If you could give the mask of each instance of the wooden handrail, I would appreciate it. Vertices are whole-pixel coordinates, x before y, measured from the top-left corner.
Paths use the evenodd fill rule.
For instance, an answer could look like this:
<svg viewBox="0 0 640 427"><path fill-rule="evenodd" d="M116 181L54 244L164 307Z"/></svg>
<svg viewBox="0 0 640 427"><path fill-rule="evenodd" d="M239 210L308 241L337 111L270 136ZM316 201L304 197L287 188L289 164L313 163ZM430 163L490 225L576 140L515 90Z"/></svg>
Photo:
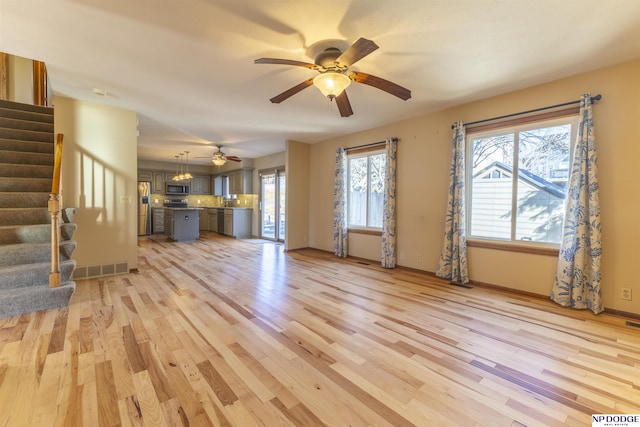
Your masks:
<svg viewBox="0 0 640 427"><path fill-rule="evenodd" d="M49 287L59 287L61 284L61 274L59 268L60 222L61 200L60 188L61 184L61 170L62 154L63 134L58 134L54 149L54 165L52 187L48 203L48 208L51 218L51 268L49 276Z"/></svg>
<svg viewBox="0 0 640 427"><path fill-rule="evenodd" d="M53 176L52 187L51 194L59 194L60 190L61 167L62 157L63 134L57 134L57 138L54 149L54 165Z"/></svg>

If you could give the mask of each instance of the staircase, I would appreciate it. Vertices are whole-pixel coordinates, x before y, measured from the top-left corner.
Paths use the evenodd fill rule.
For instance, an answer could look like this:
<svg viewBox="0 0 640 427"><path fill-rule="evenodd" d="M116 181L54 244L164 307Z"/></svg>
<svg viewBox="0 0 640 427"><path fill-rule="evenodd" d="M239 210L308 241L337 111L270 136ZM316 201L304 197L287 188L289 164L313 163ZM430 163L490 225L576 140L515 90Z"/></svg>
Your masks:
<svg viewBox="0 0 640 427"><path fill-rule="evenodd" d="M54 156L53 109L0 100L0 318L58 307L67 306L75 289L71 276L75 268L75 261L70 258L77 244L72 239L76 226L73 222L74 208L62 209L60 232L60 287L49 287L49 274L51 270L51 217L48 211L49 194L52 188Z"/></svg>

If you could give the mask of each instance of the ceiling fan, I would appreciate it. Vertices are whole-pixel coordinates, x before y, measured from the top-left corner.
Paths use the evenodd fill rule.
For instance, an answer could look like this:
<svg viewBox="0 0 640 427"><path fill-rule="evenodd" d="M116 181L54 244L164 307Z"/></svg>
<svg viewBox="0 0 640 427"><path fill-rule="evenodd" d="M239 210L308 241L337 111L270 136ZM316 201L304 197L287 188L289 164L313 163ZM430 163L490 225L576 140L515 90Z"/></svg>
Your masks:
<svg viewBox="0 0 640 427"><path fill-rule="evenodd" d="M309 86L314 85L326 96L331 100L335 99L340 113L342 117L350 117L353 112L345 90L352 81L368 85L384 91L403 100L411 99L411 91L390 81L362 72L350 70L352 65L377 49L378 45L374 42L364 38L360 38L343 52L334 47L329 47L315 57L315 64L293 60L273 58L260 58L253 62L257 64L267 64L290 65L308 68L318 71L320 75L309 79L293 87L270 99L271 103L279 103L298 93Z"/></svg>
<svg viewBox="0 0 640 427"><path fill-rule="evenodd" d="M217 151L212 154L211 159L212 163L217 166L222 166L228 161L239 162L243 161L241 159L235 156L229 156L225 155L225 153L221 151L222 145L216 147ZM209 156L201 156L200 158L209 158Z"/></svg>

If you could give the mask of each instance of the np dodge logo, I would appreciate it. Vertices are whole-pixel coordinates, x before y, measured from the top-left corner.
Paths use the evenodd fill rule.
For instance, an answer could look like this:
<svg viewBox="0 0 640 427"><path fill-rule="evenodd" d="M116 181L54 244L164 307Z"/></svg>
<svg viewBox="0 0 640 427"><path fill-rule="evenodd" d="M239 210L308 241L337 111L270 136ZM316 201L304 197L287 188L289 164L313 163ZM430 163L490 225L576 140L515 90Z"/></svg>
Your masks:
<svg viewBox="0 0 640 427"><path fill-rule="evenodd" d="M598 415L592 415L592 427L640 427L640 414L600 414Z"/></svg>

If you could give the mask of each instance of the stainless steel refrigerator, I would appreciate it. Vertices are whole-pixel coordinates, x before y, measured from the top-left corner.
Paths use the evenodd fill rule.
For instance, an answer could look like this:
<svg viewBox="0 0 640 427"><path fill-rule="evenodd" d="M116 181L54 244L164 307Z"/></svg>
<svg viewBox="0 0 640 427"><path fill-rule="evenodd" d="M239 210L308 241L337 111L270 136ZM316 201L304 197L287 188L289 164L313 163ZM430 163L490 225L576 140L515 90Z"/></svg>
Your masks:
<svg viewBox="0 0 640 427"><path fill-rule="evenodd" d="M151 235L151 219L150 196L151 182L141 181L138 184L138 235Z"/></svg>

